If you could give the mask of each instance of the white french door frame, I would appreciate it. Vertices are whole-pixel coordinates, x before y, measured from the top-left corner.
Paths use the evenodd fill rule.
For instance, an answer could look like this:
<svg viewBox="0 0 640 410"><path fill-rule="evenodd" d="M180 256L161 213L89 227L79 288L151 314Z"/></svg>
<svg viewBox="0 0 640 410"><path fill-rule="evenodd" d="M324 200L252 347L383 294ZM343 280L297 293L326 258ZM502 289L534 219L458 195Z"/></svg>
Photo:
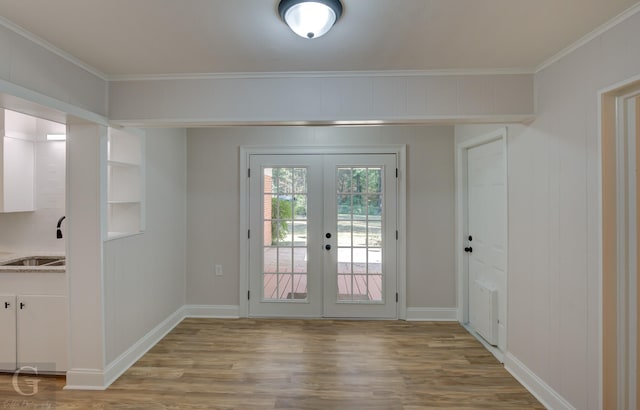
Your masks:
<svg viewBox="0 0 640 410"><path fill-rule="evenodd" d="M496 141L502 141L504 156L504 178L506 191L505 196L505 216L506 220L505 227L505 259L507 299L505 317L508 317L508 257L509 253L508 248L508 181L507 128L503 127L486 134L471 138L456 145L455 165L456 175L456 185L455 250L456 258L455 262L457 278L457 321L464 326L469 322L469 272L468 259L464 250L468 229L468 176L467 153L469 149ZM500 362L504 362L504 354L507 350L508 340L505 341L505 352L488 344L482 338L476 337ZM508 336L507 327L509 323L505 323L505 332Z"/></svg>
<svg viewBox="0 0 640 410"><path fill-rule="evenodd" d="M248 235L250 222L249 207L250 190L249 177L249 160L251 155L297 155L314 154L318 155L327 154L392 154L396 155L398 172L397 191L397 219L398 233L396 262L397 274L397 289L398 295L397 310L399 319L406 319L406 203L406 144L392 145L336 146L241 146L239 162L240 188L240 219L239 236L240 240L239 283L239 317L249 317L249 267L250 245Z"/></svg>

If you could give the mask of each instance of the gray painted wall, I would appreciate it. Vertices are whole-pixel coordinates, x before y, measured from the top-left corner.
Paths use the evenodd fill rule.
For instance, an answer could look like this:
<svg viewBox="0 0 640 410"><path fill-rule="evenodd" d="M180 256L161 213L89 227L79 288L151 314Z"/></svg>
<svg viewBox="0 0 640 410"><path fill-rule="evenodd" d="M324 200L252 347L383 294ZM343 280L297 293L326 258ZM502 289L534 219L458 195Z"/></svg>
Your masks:
<svg viewBox="0 0 640 410"><path fill-rule="evenodd" d="M455 307L454 232L454 170L453 127L401 126L382 127L249 127L192 129L188 130L187 283L187 303L207 305L239 305L239 147L243 145L289 146L407 144L407 261L408 307ZM213 274L214 264L222 264L225 274L220 278Z"/></svg>

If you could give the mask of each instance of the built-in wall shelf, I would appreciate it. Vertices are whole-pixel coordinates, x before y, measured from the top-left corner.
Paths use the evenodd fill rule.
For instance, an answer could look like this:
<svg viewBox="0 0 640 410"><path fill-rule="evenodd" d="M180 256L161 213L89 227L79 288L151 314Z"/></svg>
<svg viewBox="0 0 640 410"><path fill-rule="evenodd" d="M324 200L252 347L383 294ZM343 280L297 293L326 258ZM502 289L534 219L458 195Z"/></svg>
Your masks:
<svg viewBox="0 0 640 410"><path fill-rule="evenodd" d="M143 232L145 228L144 186L145 185L144 160L145 145L144 136L133 132L113 128L109 128L107 147L107 234L106 239L115 239L137 234Z"/></svg>

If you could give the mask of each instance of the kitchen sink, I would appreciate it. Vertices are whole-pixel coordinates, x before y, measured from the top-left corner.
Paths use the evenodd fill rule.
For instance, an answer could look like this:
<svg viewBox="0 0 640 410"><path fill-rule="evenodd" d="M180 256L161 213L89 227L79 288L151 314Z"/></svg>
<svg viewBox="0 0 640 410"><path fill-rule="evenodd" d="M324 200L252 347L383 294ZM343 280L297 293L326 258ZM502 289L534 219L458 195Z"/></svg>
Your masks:
<svg viewBox="0 0 640 410"><path fill-rule="evenodd" d="M65 257L48 257L30 256L11 260L0 264L0 266L65 266Z"/></svg>

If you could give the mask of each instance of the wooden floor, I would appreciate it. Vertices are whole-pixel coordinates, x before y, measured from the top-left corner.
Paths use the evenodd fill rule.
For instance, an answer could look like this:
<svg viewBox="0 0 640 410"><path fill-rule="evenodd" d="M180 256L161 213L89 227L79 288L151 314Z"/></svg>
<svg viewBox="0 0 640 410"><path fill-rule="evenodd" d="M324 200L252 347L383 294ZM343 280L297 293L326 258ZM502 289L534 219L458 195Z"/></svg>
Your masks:
<svg viewBox="0 0 640 410"><path fill-rule="evenodd" d="M483 347L458 324L390 321L268 320L250 320L186 319L104 392L62 391L64 378L41 378L38 395L21 396L13 390L11 376L0 376L0 408L113 409L423 409L438 408L461 409L544 409L542 405L515 380L504 369ZM24 392L30 391L26 380L19 380Z"/></svg>

